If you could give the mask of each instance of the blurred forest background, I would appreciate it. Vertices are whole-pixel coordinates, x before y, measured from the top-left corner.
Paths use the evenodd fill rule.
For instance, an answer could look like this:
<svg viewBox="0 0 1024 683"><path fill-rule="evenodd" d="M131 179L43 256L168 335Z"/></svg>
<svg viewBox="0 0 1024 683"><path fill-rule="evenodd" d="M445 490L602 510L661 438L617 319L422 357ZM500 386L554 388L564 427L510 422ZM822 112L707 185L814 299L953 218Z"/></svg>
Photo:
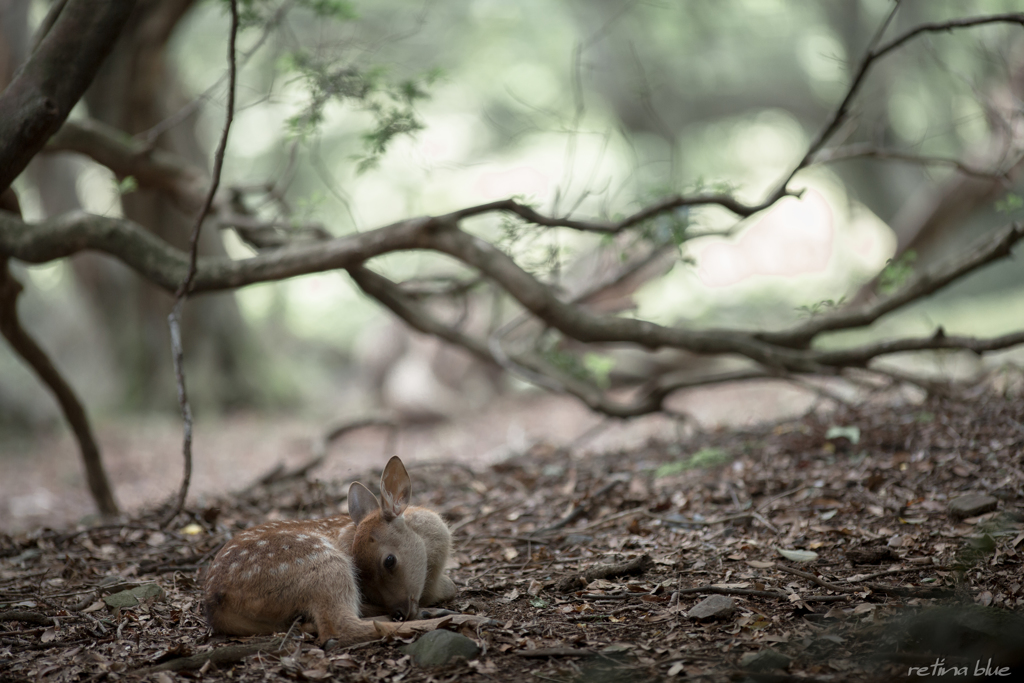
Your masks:
<svg viewBox="0 0 1024 683"><path fill-rule="evenodd" d="M515 196L548 215L623 216L668 194L722 190L755 205L797 164L848 88L856 64L893 6L892 0L690 0L683 2L603 0L402 0L242 3L249 22L239 36L238 102L220 184L245 215L300 233L320 230L336 236ZM741 222L719 206L684 208L648 225L646 236L678 243L627 289L593 305L668 325L779 329L892 286L1023 215L1019 169L1024 149L1024 30L1000 24L920 37L876 64L855 100L856 124L841 130L833 144L869 154L810 166L791 183L807 192ZM196 297L186 305L184 341L190 396L200 427L198 460L213 459L222 441L202 441L222 418L265 438L269 416L295 441L309 425L380 413L419 423L485 413L490 403L527 390L528 384L402 325L339 270ZM106 451L126 451L153 439L170 473L180 467L178 411L166 318L173 298L110 257L84 253L37 267L14 262L14 273L25 285L20 316L83 399ZM71 119L106 124L208 170L224 122L228 12L222 1L144 1ZM74 152L54 150L38 156L14 184L26 222L75 210L130 218L183 250L193 218L165 196ZM933 332L993 336L1019 329L1024 316L1021 260L1008 258L843 340L848 343ZM80 482L77 459L53 398L5 344L0 344L0 466L14 477L62 441L64 470L39 475ZM472 229L507 249L525 269L555 279L566 296L585 290L632 250L631 244L568 231L529 233L499 216L483 216ZM10 80L50 8L46 0L0 0L0 84ZM699 372L731 361L610 349L581 357L599 383L656 369ZM966 380L1021 360L1020 349L983 356L957 351L928 352L892 361L894 370ZM436 256L404 251L374 259L375 271L430 291L466 281L467 268ZM887 36L926 22L1021 9L1013 0L903 0ZM448 311L485 330L506 323L517 313L501 296L476 295ZM254 252L232 232L207 223L200 253L245 258ZM0 502L0 520L30 519L60 505L21 486L25 500ZM251 476L225 473L233 488L261 473L250 460ZM349 76L347 97L330 97L325 76L335 88Z"/></svg>

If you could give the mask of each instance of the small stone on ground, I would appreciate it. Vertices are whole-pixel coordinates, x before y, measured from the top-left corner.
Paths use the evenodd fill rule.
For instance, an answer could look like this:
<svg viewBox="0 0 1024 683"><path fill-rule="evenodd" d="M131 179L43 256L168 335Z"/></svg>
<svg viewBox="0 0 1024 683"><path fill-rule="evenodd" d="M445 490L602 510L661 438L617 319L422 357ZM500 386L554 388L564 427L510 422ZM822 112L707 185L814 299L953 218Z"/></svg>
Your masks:
<svg viewBox="0 0 1024 683"><path fill-rule="evenodd" d="M997 499L987 494L972 493L957 497L949 502L949 509L951 516L958 519L962 519L977 516L995 510L998 504Z"/></svg>
<svg viewBox="0 0 1024 683"><path fill-rule="evenodd" d="M472 660L481 650L474 641L462 635L446 630L435 630L425 634L411 644L405 645L400 648L404 653L411 655L415 664L422 667L443 666L458 656Z"/></svg>
<svg viewBox="0 0 1024 683"><path fill-rule="evenodd" d="M731 615L735 608L735 604L733 599L722 595L712 595L696 605L687 612L687 617L700 620L725 617Z"/></svg>

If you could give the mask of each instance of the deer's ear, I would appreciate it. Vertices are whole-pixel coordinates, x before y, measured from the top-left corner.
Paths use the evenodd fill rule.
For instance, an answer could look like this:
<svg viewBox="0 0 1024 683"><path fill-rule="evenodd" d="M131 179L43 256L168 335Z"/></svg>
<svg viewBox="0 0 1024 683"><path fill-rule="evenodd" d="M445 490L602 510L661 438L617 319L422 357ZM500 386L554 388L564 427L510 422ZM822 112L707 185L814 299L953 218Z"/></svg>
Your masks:
<svg viewBox="0 0 1024 683"><path fill-rule="evenodd" d="M393 456L386 465L381 478L381 507L383 518L389 522L402 514L409 502L411 490L411 482L407 471L402 462L397 456Z"/></svg>
<svg viewBox="0 0 1024 683"><path fill-rule="evenodd" d="M350 486L348 496L348 500L349 514L357 526L365 517L375 510L380 509L380 505L376 498L368 488L359 482L353 482Z"/></svg>

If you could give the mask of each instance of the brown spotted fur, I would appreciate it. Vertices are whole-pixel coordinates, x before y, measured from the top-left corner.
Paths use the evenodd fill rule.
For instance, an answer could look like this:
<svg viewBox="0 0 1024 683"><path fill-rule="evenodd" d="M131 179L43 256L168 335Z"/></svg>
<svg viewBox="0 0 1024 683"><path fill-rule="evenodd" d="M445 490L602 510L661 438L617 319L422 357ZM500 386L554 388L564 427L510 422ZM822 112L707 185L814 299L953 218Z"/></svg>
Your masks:
<svg viewBox="0 0 1024 683"><path fill-rule="evenodd" d="M300 616L310 623L304 628L317 631L319 643L334 639L343 645L377 639L389 633L404 636L434 628L444 619L416 620L420 608L449 600L456 595L456 587L444 570L451 548L450 531L440 516L425 507L408 507L411 484L406 469L398 457L391 458L381 478L381 502L363 484L353 483L349 490L349 514L321 519L270 522L239 533L221 549L211 564L205 580L204 605L208 621L215 632L242 636L287 631ZM374 622L360 617L387 615L405 623ZM396 558L392 567L386 560L389 555Z"/></svg>

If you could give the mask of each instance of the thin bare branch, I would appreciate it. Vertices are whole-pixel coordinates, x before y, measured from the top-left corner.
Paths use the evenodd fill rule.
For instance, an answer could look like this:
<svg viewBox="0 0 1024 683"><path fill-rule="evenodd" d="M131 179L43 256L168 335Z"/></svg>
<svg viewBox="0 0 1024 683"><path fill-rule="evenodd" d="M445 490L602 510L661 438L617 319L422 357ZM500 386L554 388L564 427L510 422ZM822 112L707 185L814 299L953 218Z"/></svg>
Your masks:
<svg viewBox="0 0 1024 683"><path fill-rule="evenodd" d="M90 492L101 514L111 516L119 514L119 509L103 465L99 450L86 412L73 389L40 346L22 326L18 317L17 302L22 286L9 271L8 259L0 255L0 331L14 350L37 375L50 390L57 401L78 443Z"/></svg>
<svg viewBox="0 0 1024 683"><path fill-rule="evenodd" d="M921 166L946 166L951 167L969 176L1006 183L1010 182L1009 173L1004 170L986 170L973 167L958 159L947 157L921 155L884 148L868 144L852 144L819 151L809 164L824 164L853 159L874 158L872 159L901 161Z"/></svg>
<svg viewBox="0 0 1024 683"><path fill-rule="evenodd" d="M896 2L874 35L858 66L843 98L830 117L811 143L804 156L772 193L772 197L781 196L797 173L808 165L816 154L824 145L843 125L847 120L851 106L876 58L874 52L899 9L899 3Z"/></svg>
<svg viewBox="0 0 1024 683"><path fill-rule="evenodd" d="M853 348L816 354L816 361L831 366L863 366L877 357L901 352L944 349L953 350L965 350L980 354L1024 344L1024 331L1018 331L995 337L982 338L963 336L947 336L941 326L930 337L905 338L876 342Z"/></svg>
<svg viewBox="0 0 1024 683"><path fill-rule="evenodd" d="M884 315L929 295L987 264L1010 255L1014 246L1024 237L1024 224L1013 223L996 232L981 244L917 276L895 293L878 301L849 310L840 310L834 313L813 317L798 327L777 332L764 332L756 335L759 339L784 346L805 348L816 335L823 332L840 330L869 325Z"/></svg>
<svg viewBox="0 0 1024 683"><path fill-rule="evenodd" d="M741 217L747 217L768 208L783 196L799 196L799 193L786 192L770 201L755 205L747 205L726 194L702 194L689 196L677 195L665 198L642 209L618 221L581 220L564 217L547 216L528 206L511 199L501 200L459 210L446 215L442 218L454 221L500 211L514 214L531 223L546 227L563 227L585 232L604 234L616 234L656 216L679 208L695 206L720 206Z"/></svg>
<svg viewBox="0 0 1024 683"><path fill-rule="evenodd" d="M402 292L401 287L389 279L361 265L348 267L348 272L354 281L361 289L388 308L415 330L438 337L469 351L478 359L489 364L496 364L496 360L483 342L461 332L430 315L424 307L410 296Z"/></svg>
<svg viewBox="0 0 1024 683"><path fill-rule="evenodd" d="M399 285L365 267L348 268L354 281L368 294L383 304L409 325L418 331L436 336L468 351L484 362L498 365L532 383L552 391L570 393L595 411L611 416L623 418L643 415L659 411L669 395L680 389L727 381L736 381L774 376L761 371L742 371L704 378L680 377L661 378L640 389L630 401L616 399L597 386L559 371L535 356L510 358L499 345L495 347L493 334L488 345L455 329L431 316L422 305L402 293Z"/></svg>
<svg viewBox="0 0 1024 683"><path fill-rule="evenodd" d="M161 521L161 527L168 526L183 508L190 484L192 469L192 413L187 392L179 321L183 304L188 295L197 271L197 255L199 238L203 222L211 209L219 184L228 137L234 115L236 82L236 63L235 46L239 23L237 0L230 0L231 22L228 46L229 84L224 127L216 152L212 180L202 207L196 218L190 239L187 271L175 295L175 301L168 319L179 403L184 424L183 449L184 470L182 480L175 503Z"/></svg>
<svg viewBox="0 0 1024 683"><path fill-rule="evenodd" d="M1024 12L1011 12L935 22L924 23L906 31L906 32L873 50L871 54L873 59L877 59L893 51L914 38L925 33L944 33L956 30L998 23L1011 23L1020 25L1024 28Z"/></svg>
<svg viewBox="0 0 1024 683"><path fill-rule="evenodd" d="M158 190L166 194L184 211L189 213L198 212L204 201L209 180L204 170L190 164L174 153L152 148L117 129L94 119L86 119L66 122L49 141L43 151L48 152L68 151L83 154L111 170L118 178L133 177L140 187Z"/></svg>
<svg viewBox="0 0 1024 683"><path fill-rule="evenodd" d="M46 152L71 151L83 154L111 170L119 177L133 176L141 187L157 189L168 194L184 211L195 211L204 201L207 178L205 172L172 153L152 149L143 142L128 137L114 128L93 120L67 122L47 144ZM690 196L677 195L665 198L618 221L586 220L544 215L529 206L511 199L496 201L459 210L443 217L455 221L496 212L513 213L529 223L545 227L563 227L583 232L602 234L617 234L659 215L684 207L707 206L720 206L741 217L748 217L771 206L774 201L756 205L747 205L726 194L699 194ZM226 224L245 223L239 216L226 217L222 219ZM693 237L704 237L706 233L698 233Z"/></svg>
<svg viewBox="0 0 1024 683"><path fill-rule="evenodd" d="M878 30L861 60L843 98L821 130L809 146L804 156L779 185L766 202L770 204L782 196L790 182L799 171L810 165L829 139L839 130L848 119L852 103L862 86L871 68L878 60L919 35L927 33L945 32L995 23L1016 23L1024 26L1024 13L1007 13L921 24L884 44L880 41L899 7L899 3L895 3L892 10Z"/></svg>

